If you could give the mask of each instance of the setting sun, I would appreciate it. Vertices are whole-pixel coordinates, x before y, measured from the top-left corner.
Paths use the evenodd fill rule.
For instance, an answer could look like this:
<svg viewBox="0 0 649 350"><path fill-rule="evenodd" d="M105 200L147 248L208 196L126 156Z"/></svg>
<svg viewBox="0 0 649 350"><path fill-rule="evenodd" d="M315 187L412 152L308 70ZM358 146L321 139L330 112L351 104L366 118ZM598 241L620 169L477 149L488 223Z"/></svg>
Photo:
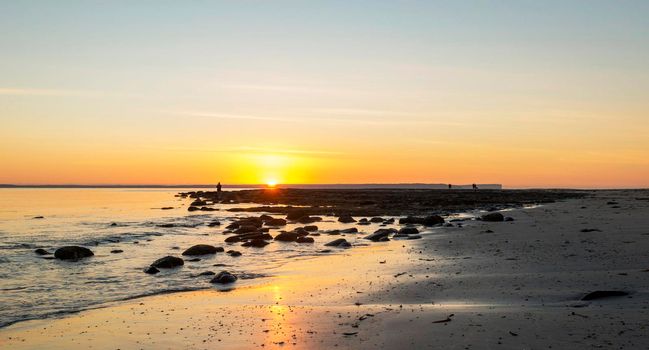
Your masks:
<svg viewBox="0 0 649 350"><path fill-rule="evenodd" d="M277 181L273 179L269 180L267 180L266 183L268 187L275 187L277 185Z"/></svg>

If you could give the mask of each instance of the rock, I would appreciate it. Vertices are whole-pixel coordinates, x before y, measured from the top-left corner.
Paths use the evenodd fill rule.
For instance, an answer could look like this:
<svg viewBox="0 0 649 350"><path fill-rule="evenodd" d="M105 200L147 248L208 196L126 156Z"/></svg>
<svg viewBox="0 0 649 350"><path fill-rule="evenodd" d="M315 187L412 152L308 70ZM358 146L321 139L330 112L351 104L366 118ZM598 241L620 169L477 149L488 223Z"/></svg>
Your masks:
<svg viewBox="0 0 649 350"><path fill-rule="evenodd" d="M110 253L113 254L123 253L123 250L119 249L114 249L116 250L111 250Z"/></svg>
<svg viewBox="0 0 649 350"><path fill-rule="evenodd" d="M424 217L417 217L407 216L409 217L399 219L399 224L417 224L427 226L433 226L438 224L442 224L446 221L440 216L436 215L432 215Z"/></svg>
<svg viewBox="0 0 649 350"><path fill-rule="evenodd" d="M201 207L200 210L203 211L218 211L219 209L208 207Z"/></svg>
<svg viewBox="0 0 649 350"><path fill-rule="evenodd" d="M238 236L229 236L231 237L227 237L225 240L226 243L236 243L241 241L241 238Z"/></svg>
<svg viewBox="0 0 649 350"><path fill-rule="evenodd" d="M629 293L624 291L596 291L589 293L580 299L582 300L580 301L587 301L600 299L612 297L618 297L625 296L629 295Z"/></svg>
<svg viewBox="0 0 649 350"><path fill-rule="evenodd" d="M208 222L208 227L212 227L219 226L222 224L218 221L213 221L209 223Z"/></svg>
<svg viewBox="0 0 649 350"><path fill-rule="evenodd" d="M184 265L184 263L183 259L177 257L171 256L168 256L161 258L152 263L151 266L157 268L173 268L175 267Z"/></svg>
<svg viewBox="0 0 649 350"><path fill-rule="evenodd" d="M482 221L495 222L500 222L504 221L504 216L500 213L490 213L482 216L481 215L481 219Z"/></svg>
<svg viewBox="0 0 649 350"><path fill-rule="evenodd" d="M380 217L372 217L369 221L373 223L383 223L384 221L384 219Z"/></svg>
<svg viewBox="0 0 649 350"><path fill-rule="evenodd" d="M287 223L288 222L284 219L278 218L272 218L264 222L268 226L285 226Z"/></svg>
<svg viewBox="0 0 649 350"><path fill-rule="evenodd" d="M314 243L314 239L311 237L303 236L301 236L297 238L296 242L299 243Z"/></svg>
<svg viewBox="0 0 649 350"><path fill-rule="evenodd" d="M41 248L39 248L34 251L34 253L36 253L38 255L50 255L51 253Z"/></svg>
<svg viewBox="0 0 649 350"><path fill-rule="evenodd" d="M32 218L34 219L44 219L44 216L36 216L34 217Z"/></svg>
<svg viewBox="0 0 649 350"><path fill-rule="evenodd" d="M323 220L322 219L321 217L309 216L304 216L297 219L297 223L298 222L302 224L307 224L319 221Z"/></svg>
<svg viewBox="0 0 649 350"><path fill-rule="evenodd" d="M338 219L339 222L344 223L352 223L357 221L352 217L353 216L348 215L341 215Z"/></svg>
<svg viewBox="0 0 649 350"><path fill-rule="evenodd" d="M210 282L211 283L226 284L233 283L237 280L236 276L227 271L222 271L214 277Z"/></svg>
<svg viewBox="0 0 649 350"><path fill-rule="evenodd" d="M269 243L262 239L255 238L248 241L243 244L242 245L242 246L247 247L254 247L261 248L269 244Z"/></svg>
<svg viewBox="0 0 649 350"><path fill-rule="evenodd" d="M281 232L281 233L276 236L275 236L274 240L288 242L295 242L298 238L299 237L298 233L294 232Z"/></svg>
<svg viewBox="0 0 649 350"><path fill-rule="evenodd" d="M347 240L343 238L339 238L341 239L337 239L326 244L325 245L325 246L342 247L347 247L351 246Z"/></svg>
<svg viewBox="0 0 649 350"><path fill-rule="evenodd" d="M402 227L398 232L398 234L403 235L418 234L419 232L419 230L417 228L413 227Z"/></svg>
<svg viewBox="0 0 649 350"><path fill-rule="evenodd" d="M189 208L188 206L188 211L190 211L191 212L200 210L200 208L192 206L190 206Z"/></svg>
<svg viewBox="0 0 649 350"><path fill-rule="evenodd" d="M175 208L173 207L163 207L159 209L163 210L171 210Z"/></svg>
<svg viewBox="0 0 649 350"><path fill-rule="evenodd" d="M242 253L238 251L232 250L230 250L226 253L232 257L238 257L242 255Z"/></svg>
<svg viewBox="0 0 649 350"><path fill-rule="evenodd" d="M64 260L77 260L95 255L90 249L84 247L76 246L66 246L60 248L55 251L54 255L57 259Z"/></svg>
<svg viewBox="0 0 649 350"><path fill-rule="evenodd" d="M506 217L505 216L504 221L509 222L515 221L514 220L514 218L510 217Z"/></svg>
<svg viewBox="0 0 649 350"><path fill-rule="evenodd" d="M397 229L386 229L382 228L384 229L379 229L372 234L369 235L363 238L376 242L381 241L385 238L386 238L391 234L397 233Z"/></svg>
<svg viewBox="0 0 649 350"><path fill-rule="evenodd" d="M160 272L156 267L150 266L145 269L144 270L145 273L150 274L155 274L159 272Z"/></svg>
<svg viewBox="0 0 649 350"><path fill-rule="evenodd" d="M233 232L236 234L241 234L246 233L253 232L257 231L257 226L249 225L243 225L245 226L241 226Z"/></svg>
<svg viewBox="0 0 649 350"><path fill-rule="evenodd" d="M225 250L221 247L215 247L211 245L203 244L199 244L191 247L186 250L181 255L188 256L205 255L210 254L214 254L218 252L222 252Z"/></svg>
<svg viewBox="0 0 649 350"><path fill-rule="evenodd" d="M372 224L365 218L363 218L359 220L357 224L360 225L368 225Z"/></svg>
<svg viewBox="0 0 649 350"><path fill-rule="evenodd" d="M160 224L156 225L157 227L164 228L173 228L175 225L171 223L168 223L164 224Z"/></svg>
<svg viewBox="0 0 649 350"><path fill-rule="evenodd" d="M308 232L311 232L318 231L318 226L314 225L308 225L304 227L304 230Z"/></svg>
<svg viewBox="0 0 649 350"><path fill-rule="evenodd" d="M203 206L207 204L207 202L203 200L198 199L194 201L189 205L194 206Z"/></svg>
<svg viewBox="0 0 649 350"><path fill-rule="evenodd" d="M358 233L358 229L354 227L352 228L344 229L339 231L339 233L345 234L352 233Z"/></svg>
<svg viewBox="0 0 649 350"><path fill-rule="evenodd" d="M392 224L396 221L395 220L394 218L391 218L386 220L382 223L387 224Z"/></svg>
<svg viewBox="0 0 649 350"><path fill-rule="evenodd" d="M193 259L189 259L186 261L191 262L197 262L202 260L199 258L191 258Z"/></svg>
<svg viewBox="0 0 649 350"><path fill-rule="evenodd" d="M211 271L205 271L200 273L196 276L208 276L215 275L215 272Z"/></svg>
<svg viewBox="0 0 649 350"><path fill-rule="evenodd" d="M417 239L421 239L422 237L421 235L415 234L397 234L393 236L393 238L398 239L406 239L410 240Z"/></svg>

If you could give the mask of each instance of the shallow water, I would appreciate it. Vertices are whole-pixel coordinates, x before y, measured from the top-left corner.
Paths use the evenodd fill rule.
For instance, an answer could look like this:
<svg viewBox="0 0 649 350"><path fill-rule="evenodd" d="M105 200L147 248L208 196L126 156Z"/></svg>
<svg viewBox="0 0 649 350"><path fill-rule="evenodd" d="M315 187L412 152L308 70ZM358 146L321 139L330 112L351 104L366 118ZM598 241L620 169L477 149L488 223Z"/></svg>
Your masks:
<svg viewBox="0 0 649 350"><path fill-rule="evenodd" d="M227 236L222 234L232 218L257 215L262 213L232 213L224 210L234 205L214 205L221 210L213 212L188 212L187 207L191 200L174 197L180 189L0 189L0 327L22 320L48 317L100 306L110 302L165 292L211 288L218 288L209 283L210 276L194 277L201 272L227 270L249 279L239 279L237 286L256 283L256 279L277 274L285 262L291 259L304 259L323 254L317 251L327 248L324 244L336 238L344 237L353 244L367 244L361 238L377 229L379 224L360 226L339 223L332 217L324 217L324 221L316 223L320 230L339 229L357 227L362 233L332 236L325 234L315 238L316 244L305 244L274 242L262 249L241 247L239 243L230 245L223 242ZM197 262L186 261L184 267L168 270L161 269L161 273L154 275L145 274L142 270L158 258L168 255L180 256L183 250L199 242L241 251L244 256L232 257L223 253L203 257ZM33 249L42 248L52 252L63 245L81 245L92 249L96 256L76 262L43 259ZM220 219L221 227L208 227L207 223ZM289 230L300 225L290 224L281 229ZM111 254L116 249L124 250L119 254ZM164 224L174 224L173 227L159 227ZM276 235L278 230L271 229L271 235ZM169 211L161 207L175 207Z"/></svg>

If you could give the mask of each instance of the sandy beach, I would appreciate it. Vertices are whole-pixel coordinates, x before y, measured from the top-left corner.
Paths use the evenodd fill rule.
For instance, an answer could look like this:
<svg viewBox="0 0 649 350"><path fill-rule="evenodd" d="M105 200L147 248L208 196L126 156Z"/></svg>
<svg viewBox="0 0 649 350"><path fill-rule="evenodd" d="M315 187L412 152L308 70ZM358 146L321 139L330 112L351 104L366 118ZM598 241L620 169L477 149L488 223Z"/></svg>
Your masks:
<svg viewBox="0 0 649 350"><path fill-rule="evenodd" d="M282 274L267 278L259 285L187 292L135 299L61 318L21 322L0 330L0 346L8 349L67 348L121 349L293 348L297 349L338 348L559 349L621 348L636 349L648 347L649 265L649 193L645 191L589 191L586 197L559 201L538 207L507 210L505 214L514 218L512 222L463 221L461 226L444 227L415 240L366 243L336 254L293 260L284 267ZM597 291L624 291L629 295L582 301L584 295Z"/></svg>

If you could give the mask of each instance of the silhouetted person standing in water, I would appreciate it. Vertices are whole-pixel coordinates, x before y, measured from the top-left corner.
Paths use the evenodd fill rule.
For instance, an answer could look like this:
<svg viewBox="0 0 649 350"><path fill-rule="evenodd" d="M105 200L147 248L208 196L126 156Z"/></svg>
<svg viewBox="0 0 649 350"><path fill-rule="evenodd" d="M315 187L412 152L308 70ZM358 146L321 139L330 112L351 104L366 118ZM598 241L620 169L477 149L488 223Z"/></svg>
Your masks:
<svg viewBox="0 0 649 350"><path fill-rule="evenodd" d="M218 194L220 195L222 191L222 186L220 182L219 181L216 187L217 191L217 195Z"/></svg>
<svg viewBox="0 0 649 350"><path fill-rule="evenodd" d="M449 190L452 189L452 184L448 184L448 188Z"/></svg>
<svg viewBox="0 0 649 350"><path fill-rule="evenodd" d="M476 184L472 184L472 187L474 191L477 191L478 190L478 186Z"/></svg>

